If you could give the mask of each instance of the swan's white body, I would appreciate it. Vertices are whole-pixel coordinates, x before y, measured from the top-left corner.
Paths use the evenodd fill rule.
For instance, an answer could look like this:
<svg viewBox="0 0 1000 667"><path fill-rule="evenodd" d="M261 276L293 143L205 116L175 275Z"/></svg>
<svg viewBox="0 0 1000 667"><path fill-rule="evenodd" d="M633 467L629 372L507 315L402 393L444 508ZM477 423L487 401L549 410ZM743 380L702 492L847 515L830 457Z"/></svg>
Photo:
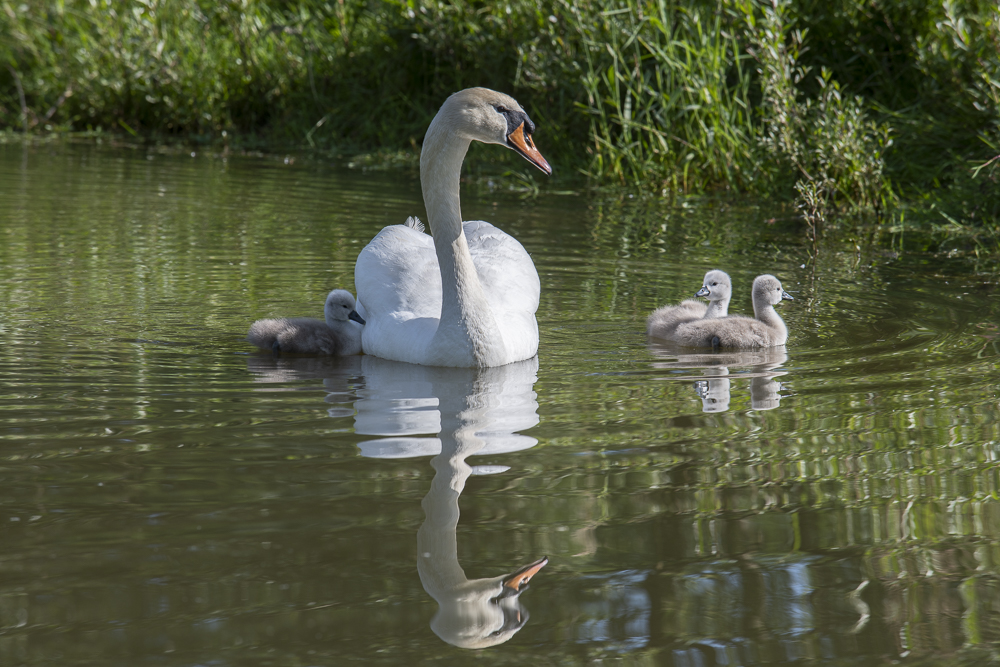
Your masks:
<svg viewBox="0 0 1000 667"><path fill-rule="evenodd" d="M493 367L531 358L538 352L538 331L535 315L539 302L540 283L531 258L517 240L483 221L461 222L459 183L462 163L472 140L509 145L545 171L551 170L529 140L532 123L512 98L480 87L456 93L447 100L428 128L421 155L421 183L432 236L428 236L409 224L385 227L358 255L355 272L359 311L367 323L362 334L364 351L375 356L422 365L466 367Z"/></svg>

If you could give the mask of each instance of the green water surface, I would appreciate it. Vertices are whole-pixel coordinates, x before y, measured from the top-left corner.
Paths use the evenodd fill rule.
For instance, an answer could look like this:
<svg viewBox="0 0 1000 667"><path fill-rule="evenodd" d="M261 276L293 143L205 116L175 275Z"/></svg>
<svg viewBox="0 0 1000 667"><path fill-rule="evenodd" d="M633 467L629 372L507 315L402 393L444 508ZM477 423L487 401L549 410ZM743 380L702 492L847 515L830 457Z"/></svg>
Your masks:
<svg viewBox="0 0 1000 667"><path fill-rule="evenodd" d="M706 201L669 205L628 199L550 195L527 201L474 184L464 189L464 217L489 220L519 239L534 258L542 282L538 359L488 371L431 369L361 357L341 360L257 353L242 340L251 321L264 316L320 316L327 290L353 286L354 259L379 228L424 213L415 174L351 172L322 159L194 155L59 144L0 147L0 665L466 665L782 665L997 664L1000 660L1000 304L992 274L970 261L840 242L813 252L786 210ZM709 268L727 269L735 284L732 312L749 312L749 284L757 273L775 273L796 299L779 307L791 331L786 350L696 355L646 341L644 319L654 307L692 296ZM520 596L496 597L500 577L546 555L550 560Z"/></svg>

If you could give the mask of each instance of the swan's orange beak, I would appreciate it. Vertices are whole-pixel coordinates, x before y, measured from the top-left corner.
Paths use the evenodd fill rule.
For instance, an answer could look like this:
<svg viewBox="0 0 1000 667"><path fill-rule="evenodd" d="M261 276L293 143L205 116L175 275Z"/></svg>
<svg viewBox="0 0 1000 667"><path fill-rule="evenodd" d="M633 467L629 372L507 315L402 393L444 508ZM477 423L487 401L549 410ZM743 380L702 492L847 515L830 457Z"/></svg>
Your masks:
<svg viewBox="0 0 1000 667"><path fill-rule="evenodd" d="M548 558L544 557L539 560L523 567L512 574L503 581L503 587L510 590L513 593L519 593L523 587L528 583L530 579L548 563Z"/></svg>
<svg viewBox="0 0 1000 667"><path fill-rule="evenodd" d="M524 123L522 122L507 138L509 146L528 160L546 174L551 176L552 170L550 166L535 146L530 135L524 133Z"/></svg>

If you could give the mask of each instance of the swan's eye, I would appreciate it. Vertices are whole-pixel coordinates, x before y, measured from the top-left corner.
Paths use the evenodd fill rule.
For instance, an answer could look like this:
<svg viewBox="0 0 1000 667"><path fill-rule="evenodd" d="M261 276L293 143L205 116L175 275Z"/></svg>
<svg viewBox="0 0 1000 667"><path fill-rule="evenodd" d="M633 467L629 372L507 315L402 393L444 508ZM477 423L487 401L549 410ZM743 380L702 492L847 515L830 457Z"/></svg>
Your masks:
<svg viewBox="0 0 1000 667"><path fill-rule="evenodd" d="M712 286L714 286L712 287L717 286L718 283L716 282L714 282L710 285Z"/></svg>
<svg viewBox="0 0 1000 667"><path fill-rule="evenodd" d="M508 109L501 105L495 107L496 111L499 113L504 114L508 113Z"/></svg>

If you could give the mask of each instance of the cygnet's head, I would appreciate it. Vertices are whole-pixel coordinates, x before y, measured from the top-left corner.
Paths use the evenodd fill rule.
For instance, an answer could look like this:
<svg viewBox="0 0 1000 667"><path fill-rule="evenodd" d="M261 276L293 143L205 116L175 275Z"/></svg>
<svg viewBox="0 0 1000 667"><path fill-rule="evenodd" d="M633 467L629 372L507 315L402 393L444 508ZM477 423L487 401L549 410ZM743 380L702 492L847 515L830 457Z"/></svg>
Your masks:
<svg viewBox="0 0 1000 667"><path fill-rule="evenodd" d="M466 89L453 94L445 102L428 131L428 135L435 131L452 132L480 142L504 145L518 153L546 174L552 174L552 169L535 146L531 136L535 130L534 124L516 100L505 94L482 87Z"/></svg>
<svg viewBox="0 0 1000 667"><path fill-rule="evenodd" d="M325 319L329 323L336 321L344 322L351 320L364 325L365 321L355 310L356 305L354 297L350 292L341 289L337 289L330 292L326 299L324 310Z"/></svg>
<svg viewBox="0 0 1000 667"><path fill-rule="evenodd" d="M753 299L754 303L763 302L772 305L779 303L782 299L793 300L793 297L783 290L782 286L779 280L771 275L765 274L755 278L752 290Z"/></svg>
<svg viewBox="0 0 1000 667"><path fill-rule="evenodd" d="M730 277L724 272L720 270L711 270L705 274L702 288L697 292L695 296L700 297L707 297L709 301L730 300L732 290Z"/></svg>

